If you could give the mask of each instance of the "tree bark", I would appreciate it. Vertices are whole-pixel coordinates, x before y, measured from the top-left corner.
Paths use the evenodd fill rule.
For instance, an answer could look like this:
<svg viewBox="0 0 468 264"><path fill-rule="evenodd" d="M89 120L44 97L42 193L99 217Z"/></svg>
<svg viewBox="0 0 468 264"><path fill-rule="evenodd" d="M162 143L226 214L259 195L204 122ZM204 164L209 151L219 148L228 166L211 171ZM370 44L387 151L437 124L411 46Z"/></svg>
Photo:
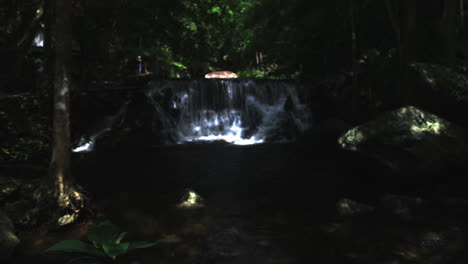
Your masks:
<svg viewBox="0 0 468 264"><path fill-rule="evenodd" d="M360 90L359 88L357 74L358 74L357 53L357 43L356 22L355 5L354 0L349 0L350 26L351 24L351 39L352 45L351 49L352 69L352 110L353 114L357 114L359 106Z"/></svg>
<svg viewBox="0 0 468 264"><path fill-rule="evenodd" d="M52 155L50 163L50 176L52 187L52 193L60 212L66 209L73 212L61 216L58 221L60 225L66 224L74 221L83 206L83 197L76 189L71 176L70 167L70 152L71 148L70 125L70 101L71 79L72 43L71 14L72 6L72 0L55 0L55 17L53 30L51 30L51 40L53 44L55 56L54 61L54 79L53 83L54 89L53 134L53 138Z"/></svg>
<svg viewBox="0 0 468 264"><path fill-rule="evenodd" d="M459 0L459 19L460 31L463 31L464 27L464 0Z"/></svg>
<svg viewBox="0 0 468 264"><path fill-rule="evenodd" d="M444 44L443 51L442 62L448 65L453 65L455 62L456 45L457 33L456 21L457 13L457 0L445 0L444 5L444 11L442 20L443 26Z"/></svg>

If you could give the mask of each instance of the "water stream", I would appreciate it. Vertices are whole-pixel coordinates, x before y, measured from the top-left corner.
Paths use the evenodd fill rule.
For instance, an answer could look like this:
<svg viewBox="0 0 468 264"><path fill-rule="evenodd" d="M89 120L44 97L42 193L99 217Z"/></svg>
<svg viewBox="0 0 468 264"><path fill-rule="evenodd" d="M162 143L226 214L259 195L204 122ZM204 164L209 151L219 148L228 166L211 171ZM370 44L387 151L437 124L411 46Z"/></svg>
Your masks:
<svg viewBox="0 0 468 264"><path fill-rule="evenodd" d="M122 129L122 124L132 122L128 116L128 112L135 111L131 105L146 104L142 111L147 113L136 113L142 123L151 124L151 132L156 139L158 145L163 144L181 144L191 142L203 142L223 141L237 145L248 145L269 142L289 142L294 140L297 134L311 126L312 116L308 105L302 101L299 94L300 86L297 82L290 81L224 79L205 79L203 80L157 80L149 82L144 92L145 102L132 102L132 96L128 96L116 113L98 118L96 124L87 127L74 145L72 151L77 152L89 152L93 150L97 141L110 131ZM88 126L86 121L83 125Z"/></svg>
<svg viewBox="0 0 468 264"><path fill-rule="evenodd" d="M171 143L181 143L197 141L212 141L221 140L238 145L246 145L266 142L294 140L296 132L306 130L311 124L311 114L307 105L301 102L298 93L298 83L283 81L267 81L219 79L215 80L173 81L152 81L146 94L156 113L156 117L160 122L161 131L166 142Z"/></svg>

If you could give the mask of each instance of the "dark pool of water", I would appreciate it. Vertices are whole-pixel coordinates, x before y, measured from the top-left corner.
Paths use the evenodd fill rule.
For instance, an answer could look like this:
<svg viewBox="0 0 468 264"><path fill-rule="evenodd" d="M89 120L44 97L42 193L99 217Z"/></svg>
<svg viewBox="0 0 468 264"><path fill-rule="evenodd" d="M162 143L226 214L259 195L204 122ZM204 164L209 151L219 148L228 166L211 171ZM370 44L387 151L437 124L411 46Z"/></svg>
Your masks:
<svg viewBox="0 0 468 264"><path fill-rule="evenodd" d="M75 167L74 174L87 190L91 199L95 216L92 220L64 231L48 234L52 238L42 243L40 247L50 246L53 241L71 237L84 238L88 226L102 219L110 219L131 234L130 238L165 241L158 247L129 254L128 259L138 259L143 263L404 263L440 263L424 261L433 256L418 243L426 234L453 233L450 228L455 228L461 237L457 243L463 243L464 231L460 214L437 218L439 208L432 211L432 221L407 222L380 214L344 218L337 215L336 202L341 198L351 198L376 207L380 197L387 193L421 196L427 196L429 188L415 188L418 181L406 181L393 175L377 165L365 163L360 157L346 153L331 151L320 151L291 144L266 144L250 146L239 146L213 143L141 148L120 148L100 150L85 156L75 156ZM187 189L193 190L203 198L204 208L184 210L176 207ZM440 255L461 254L458 249L452 252L436 251Z"/></svg>

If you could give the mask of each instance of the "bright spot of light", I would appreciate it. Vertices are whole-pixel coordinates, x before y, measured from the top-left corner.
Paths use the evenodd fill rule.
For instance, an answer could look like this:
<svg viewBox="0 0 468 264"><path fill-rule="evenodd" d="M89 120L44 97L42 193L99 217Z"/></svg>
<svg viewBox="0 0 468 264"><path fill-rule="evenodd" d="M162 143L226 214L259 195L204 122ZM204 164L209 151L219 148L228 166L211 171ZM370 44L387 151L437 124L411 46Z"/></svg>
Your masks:
<svg viewBox="0 0 468 264"><path fill-rule="evenodd" d="M33 45L37 47L43 47L44 45L44 36L42 32L37 35L36 36L33 41Z"/></svg>
<svg viewBox="0 0 468 264"><path fill-rule="evenodd" d="M72 148L72 152L88 152L92 151L93 147L93 146L92 142L89 141L87 142L86 143L79 146L73 149Z"/></svg>
<svg viewBox="0 0 468 264"><path fill-rule="evenodd" d="M183 208L198 208L203 207L203 204L201 196L200 196L192 190L187 190L186 194L183 196L182 200L178 205L178 207Z"/></svg>

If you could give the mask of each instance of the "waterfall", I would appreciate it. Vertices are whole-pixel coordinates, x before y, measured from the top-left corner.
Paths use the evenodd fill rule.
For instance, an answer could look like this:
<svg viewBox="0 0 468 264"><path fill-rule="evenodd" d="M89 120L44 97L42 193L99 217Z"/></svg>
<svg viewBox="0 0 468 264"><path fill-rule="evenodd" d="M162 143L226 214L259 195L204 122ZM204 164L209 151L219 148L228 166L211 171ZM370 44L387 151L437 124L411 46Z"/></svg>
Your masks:
<svg viewBox="0 0 468 264"><path fill-rule="evenodd" d="M239 145L243 145L267 142L277 142L294 140L295 134L308 128L311 123L311 112L307 105L301 102L298 93L298 83L290 81L258 80L228 79L206 79L202 80L166 80L150 81L146 95L155 112L155 129L160 135L164 143L175 143L180 144L185 142L222 140Z"/></svg>
<svg viewBox="0 0 468 264"><path fill-rule="evenodd" d="M104 135L112 130L113 128L121 126L125 120L128 108L130 101L125 101L120 107L118 111L115 114L106 116L101 119L90 127L86 133L80 137L77 143L73 144L72 152L91 152L94 148L97 140Z"/></svg>

